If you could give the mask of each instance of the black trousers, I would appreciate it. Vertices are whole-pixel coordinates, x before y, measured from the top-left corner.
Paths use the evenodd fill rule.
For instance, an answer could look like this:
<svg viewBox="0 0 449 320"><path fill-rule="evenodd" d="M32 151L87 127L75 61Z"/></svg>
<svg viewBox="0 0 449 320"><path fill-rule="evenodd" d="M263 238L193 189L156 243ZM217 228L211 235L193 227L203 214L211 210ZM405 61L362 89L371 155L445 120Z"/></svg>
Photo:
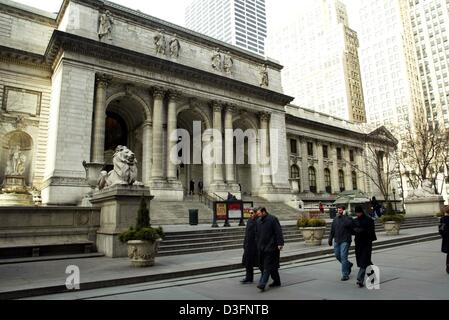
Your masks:
<svg viewBox="0 0 449 320"><path fill-rule="evenodd" d="M254 277L254 270L253 266L249 267L250 266L246 266L246 274L245 279L249 281L253 281Z"/></svg>
<svg viewBox="0 0 449 320"><path fill-rule="evenodd" d="M449 253L447 253L446 262L447 267L449 268Z"/></svg>

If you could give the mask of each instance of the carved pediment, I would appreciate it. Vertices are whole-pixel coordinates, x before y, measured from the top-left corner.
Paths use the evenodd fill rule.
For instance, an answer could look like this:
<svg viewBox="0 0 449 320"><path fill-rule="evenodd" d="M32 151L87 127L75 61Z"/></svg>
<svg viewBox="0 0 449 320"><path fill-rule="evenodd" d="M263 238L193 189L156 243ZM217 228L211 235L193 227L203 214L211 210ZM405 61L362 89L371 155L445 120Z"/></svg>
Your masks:
<svg viewBox="0 0 449 320"><path fill-rule="evenodd" d="M398 140L394 137L390 131L385 128L385 126L381 126L367 135L367 136L369 140L378 142L393 146L395 146L398 144Z"/></svg>

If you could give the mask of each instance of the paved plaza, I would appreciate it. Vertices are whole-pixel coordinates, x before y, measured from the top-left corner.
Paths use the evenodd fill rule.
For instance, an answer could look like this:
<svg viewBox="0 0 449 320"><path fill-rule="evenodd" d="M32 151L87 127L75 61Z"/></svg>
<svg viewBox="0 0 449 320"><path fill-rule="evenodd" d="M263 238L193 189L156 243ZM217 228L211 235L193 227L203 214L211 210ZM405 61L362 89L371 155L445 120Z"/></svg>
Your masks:
<svg viewBox="0 0 449 320"><path fill-rule="evenodd" d="M283 263L280 272L283 285L279 288L269 289L262 293L255 287L256 283L248 285L240 285L239 280L244 276L241 270L202 275L115 287L35 297L30 299L65 299L168 300L247 300L256 298L266 300L378 300L422 300L433 299L440 300L449 298L449 276L445 271L444 266L445 258L440 251L441 240L435 240L375 251L373 255L373 261L380 269L380 290L359 289L355 284L355 275L358 269L354 269L350 280L345 282L340 281L339 265L330 255L316 261ZM354 262L355 258L352 254L349 259Z"/></svg>

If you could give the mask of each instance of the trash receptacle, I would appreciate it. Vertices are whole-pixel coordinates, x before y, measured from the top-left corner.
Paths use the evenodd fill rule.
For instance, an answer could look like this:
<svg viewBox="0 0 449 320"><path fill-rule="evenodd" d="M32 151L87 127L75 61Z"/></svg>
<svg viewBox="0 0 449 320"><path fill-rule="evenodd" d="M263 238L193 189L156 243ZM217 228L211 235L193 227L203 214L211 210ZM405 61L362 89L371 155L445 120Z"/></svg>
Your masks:
<svg viewBox="0 0 449 320"><path fill-rule="evenodd" d="M189 209L189 224L192 225L198 225L198 209Z"/></svg>

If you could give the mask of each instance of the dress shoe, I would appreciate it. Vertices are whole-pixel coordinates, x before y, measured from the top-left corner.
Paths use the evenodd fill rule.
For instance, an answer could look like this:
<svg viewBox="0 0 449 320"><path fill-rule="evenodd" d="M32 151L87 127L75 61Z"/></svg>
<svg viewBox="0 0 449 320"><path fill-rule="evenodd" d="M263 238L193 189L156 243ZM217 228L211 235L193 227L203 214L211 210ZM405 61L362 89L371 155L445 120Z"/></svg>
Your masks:
<svg viewBox="0 0 449 320"><path fill-rule="evenodd" d="M449 275L449 265L448 266L447 264L446 271Z"/></svg>
<svg viewBox="0 0 449 320"><path fill-rule="evenodd" d="M244 279L240 281L240 283L245 284L253 283L253 280Z"/></svg>
<svg viewBox="0 0 449 320"><path fill-rule="evenodd" d="M345 281L349 280L349 276L343 276L341 279L341 281Z"/></svg>
<svg viewBox="0 0 449 320"><path fill-rule="evenodd" d="M274 283L269 284L269 287L280 287L281 285L281 283L277 283L273 282Z"/></svg>
<svg viewBox="0 0 449 320"><path fill-rule="evenodd" d="M257 288L261 290L263 292L265 290L265 286L261 285L257 285Z"/></svg>
<svg viewBox="0 0 449 320"><path fill-rule="evenodd" d="M357 283L356 283L360 289L361 288L365 286L364 285L362 281L357 281Z"/></svg>

